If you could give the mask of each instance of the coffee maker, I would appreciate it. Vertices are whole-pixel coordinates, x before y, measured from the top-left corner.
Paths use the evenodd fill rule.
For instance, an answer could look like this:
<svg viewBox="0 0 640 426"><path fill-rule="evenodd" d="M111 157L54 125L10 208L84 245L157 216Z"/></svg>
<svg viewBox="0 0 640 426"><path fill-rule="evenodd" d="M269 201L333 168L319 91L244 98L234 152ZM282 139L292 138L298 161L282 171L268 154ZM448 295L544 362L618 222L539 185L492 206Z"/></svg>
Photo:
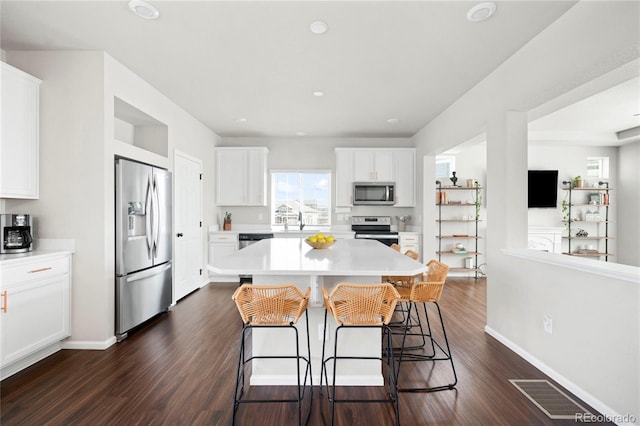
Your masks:
<svg viewBox="0 0 640 426"><path fill-rule="evenodd" d="M2 240L0 247L0 254L23 253L32 251L33 242L32 233L33 224L31 215L25 214L0 214L0 228Z"/></svg>

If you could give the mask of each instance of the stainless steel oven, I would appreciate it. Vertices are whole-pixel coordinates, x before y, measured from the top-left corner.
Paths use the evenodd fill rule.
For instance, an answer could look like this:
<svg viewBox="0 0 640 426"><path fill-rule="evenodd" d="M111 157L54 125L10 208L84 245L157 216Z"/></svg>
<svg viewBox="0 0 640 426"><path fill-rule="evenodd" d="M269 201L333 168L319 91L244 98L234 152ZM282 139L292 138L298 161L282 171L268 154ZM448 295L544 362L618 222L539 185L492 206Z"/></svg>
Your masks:
<svg viewBox="0 0 640 426"><path fill-rule="evenodd" d="M2 235L2 243L0 247L0 253L2 254L32 252L33 239L32 236L32 216L27 214L2 214L0 217L0 227Z"/></svg>
<svg viewBox="0 0 640 426"><path fill-rule="evenodd" d="M391 231L391 217L387 216L352 216L351 223L351 228L355 233L355 239L372 239L381 242L386 245L398 244L399 240L397 231Z"/></svg>

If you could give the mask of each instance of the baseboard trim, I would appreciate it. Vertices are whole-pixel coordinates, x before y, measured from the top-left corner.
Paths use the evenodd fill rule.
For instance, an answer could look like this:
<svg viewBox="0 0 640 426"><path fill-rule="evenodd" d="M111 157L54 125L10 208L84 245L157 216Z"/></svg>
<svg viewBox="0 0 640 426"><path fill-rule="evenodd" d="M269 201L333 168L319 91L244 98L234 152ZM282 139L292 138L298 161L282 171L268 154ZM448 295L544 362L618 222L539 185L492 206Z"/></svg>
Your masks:
<svg viewBox="0 0 640 426"><path fill-rule="evenodd" d="M66 340L62 342L62 349L85 350L104 350L116 343L116 336L112 336L104 341L95 341L73 340Z"/></svg>
<svg viewBox="0 0 640 426"><path fill-rule="evenodd" d="M20 371L36 363L61 350L61 346L60 342L56 342L48 346L25 357L6 366L3 366L0 372L0 380L3 380Z"/></svg>
<svg viewBox="0 0 640 426"><path fill-rule="evenodd" d="M485 325L484 331L542 372L599 412L609 421L622 426L633 426L639 423L623 421L617 422L616 419L628 419L629 415L625 416L618 413L606 404L568 379L546 364L520 347L510 340L490 327Z"/></svg>

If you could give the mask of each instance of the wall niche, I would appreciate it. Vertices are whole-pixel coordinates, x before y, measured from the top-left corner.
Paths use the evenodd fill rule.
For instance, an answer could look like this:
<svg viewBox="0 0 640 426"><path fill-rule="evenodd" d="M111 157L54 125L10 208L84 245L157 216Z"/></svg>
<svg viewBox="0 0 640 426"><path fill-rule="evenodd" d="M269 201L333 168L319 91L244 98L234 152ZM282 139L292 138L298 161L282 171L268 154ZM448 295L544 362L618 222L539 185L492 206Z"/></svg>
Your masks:
<svg viewBox="0 0 640 426"><path fill-rule="evenodd" d="M115 96L114 98L114 138L119 141L151 152L162 156L168 158L168 126Z"/></svg>

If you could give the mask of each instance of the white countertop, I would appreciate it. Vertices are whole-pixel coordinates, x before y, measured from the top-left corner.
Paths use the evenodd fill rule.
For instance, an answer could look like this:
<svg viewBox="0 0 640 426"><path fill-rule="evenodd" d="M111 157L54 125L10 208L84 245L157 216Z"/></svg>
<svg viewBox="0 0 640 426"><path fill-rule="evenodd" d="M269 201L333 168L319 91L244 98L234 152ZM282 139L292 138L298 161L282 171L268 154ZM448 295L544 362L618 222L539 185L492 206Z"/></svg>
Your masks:
<svg viewBox="0 0 640 426"><path fill-rule="evenodd" d="M414 275L426 272L426 266L374 240L360 239L338 239L334 245L327 249L314 249L304 242L304 238L275 238L262 240L242 250L215 259L213 264L208 265L208 269L214 272L226 275L248 274L257 275L305 275L350 276Z"/></svg>
<svg viewBox="0 0 640 426"><path fill-rule="evenodd" d="M75 239L34 239L34 248L31 252L10 254L4 254L0 255L0 263L3 265L7 265L12 263L25 262L33 260L39 260L39 258L63 254L75 254Z"/></svg>
<svg viewBox="0 0 640 426"><path fill-rule="evenodd" d="M11 254L4 254L0 255L0 263L4 266L14 263L25 262L25 261L36 260L44 259L45 257L58 255L63 254L73 254L73 251L64 249L58 250L36 250L29 252L25 253Z"/></svg>

